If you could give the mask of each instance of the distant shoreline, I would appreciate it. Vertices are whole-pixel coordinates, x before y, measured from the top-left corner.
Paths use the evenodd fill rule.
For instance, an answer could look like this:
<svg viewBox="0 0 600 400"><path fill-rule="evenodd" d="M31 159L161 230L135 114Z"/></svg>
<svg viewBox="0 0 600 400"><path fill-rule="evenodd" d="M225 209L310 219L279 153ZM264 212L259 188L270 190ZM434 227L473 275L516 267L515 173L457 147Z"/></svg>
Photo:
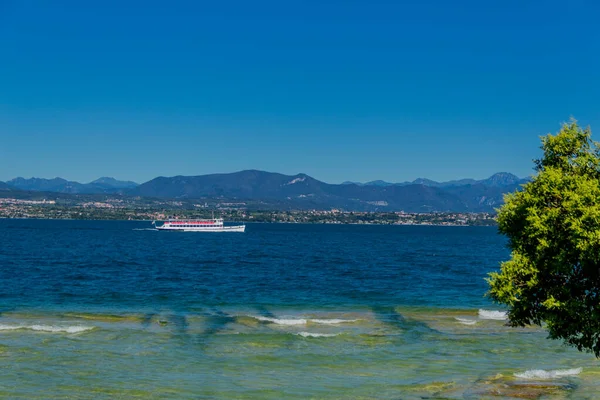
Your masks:
<svg viewBox="0 0 600 400"><path fill-rule="evenodd" d="M471 224L445 223L386 223L366 222L362 223L350 222L336 222L338 223L316 221L312 222L271 221L258 221L236 220L227 220L225 224L232 223L257 224L277 224L300 225L342 225L365 226L420 226L443 227L496 227L498 224ZM0 220L10 220L61 221L93 221L104 222L108 221L121 222L145 222L150 223L153 221L162 221L158 219L114 219L74 218L70 218L16 217L10 217L0 216Z"/></svg>
<svg viewBox="0 0 600 400"><path fill-rule="evenodd" d="M420 225L443 226L483 226L496 225L495 214L489 213L461 212L415 212L393 211L349 211L338 209L281 210L240 207L204 207L187 206L179 203L168 206L152 204L91 202L69 204L41 201L6 198L0 200L0 218L9 218L67 220L128 220L161 221L173 217L183 219L208 219L217 216L229 222L301 223L371 225Z"/></svg>

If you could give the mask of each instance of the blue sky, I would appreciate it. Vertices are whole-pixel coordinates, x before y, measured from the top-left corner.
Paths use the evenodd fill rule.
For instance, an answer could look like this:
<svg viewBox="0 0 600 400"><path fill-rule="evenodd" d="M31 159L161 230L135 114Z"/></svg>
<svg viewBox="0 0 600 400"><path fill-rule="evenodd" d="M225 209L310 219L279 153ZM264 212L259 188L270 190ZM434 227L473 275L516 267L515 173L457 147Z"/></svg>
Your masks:
<svg viewBox="0 0 600 400"><path fill-rule="evenodd" d="M105 175L142 182L157 176L189 175L257 169L293 174L303 172L327 182L383 180L401 181L424 177L442 181L464 177L483 178L502 170L525 176L532 172L532 159L539 156L539 136L559 129L561 123L573 115L583 124L600 130L600 31L595 27L600 8L594 1L353 1L245 1L231 0L204 2L0 0L0 181L17 177L60 177L85 182Z"/></svg>

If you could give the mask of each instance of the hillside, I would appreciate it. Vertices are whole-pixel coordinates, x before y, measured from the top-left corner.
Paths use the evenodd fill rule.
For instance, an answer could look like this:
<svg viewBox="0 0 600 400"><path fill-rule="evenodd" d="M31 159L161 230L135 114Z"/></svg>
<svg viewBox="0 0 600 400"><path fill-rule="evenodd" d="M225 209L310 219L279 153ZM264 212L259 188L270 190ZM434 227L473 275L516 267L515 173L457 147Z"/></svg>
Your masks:
<svg viewBox="0 0 600 400"><path fill-rule="evenodd" d="M128 189L133 188L139 186L139 184L135 182L131 181L121 181L111 177L101 177L89 183L88 185L93 185L100 188L109 189Z"/></svg>
<svg viewBox="0 0 600 400"><path fill-rule="evenodd" d="M161 198L186 199L219 198L233 201L256 200L267 202L277 202L280 207L304 209L315 208L321 209L334 208L361 211L393 211L422 212L448 211L465 212L490 212L501 204L503 194L518 189L520 180L513 176L493 176L485 180L479 181L466 180L469 184L445 186L426 184L434 181L419 180L417 184L374 185L349 183L339 184L328 184L315 179L305 174L289 175L253 170L247 170L234 173L193 176L158 177L126 192L130 195Z"/></svg>
<svg viewBox="0 0 600 400"><path fill-rule="evenodd" d="M87 184L61 179L17 178L6 183L0 182L0 191L24 195L28 193L60 194L67 196L119 195L141 199L172 199L198 201L213 200L219 202L249 202L253 208L288 210L328 209L335 208L352 211L456 212L492 212L502 204L504 194L516 190L527 181L507 173L499 173L482 180L465 179L446 182L438 182L421 178L414 181L394 184L382 181L359 183L328 184L304 174L287 175L256 170L246 170L234 173L191 176L158 177L140 185L130 181L119 181L113 178L103 177Z"/></svg>
<svg viewBox="0 0 600 400"><path fill-rule="evenodd" d="M418 178L411 182L392 183L379 180L363 183L346 181L342 184L356 184L360 186L390 186L421 185L444 188L471 185L479 185L501 187L526 183L530 179L522 179L513 174L501 172L493 175L486 179L480 180L470 179L450 180L452 181L440 182L435 181L425 178Z"/></svg>
<svg viewBox="0 0 600 400"><path fill-rule="evenodd" d="M126 189L132 188L137 186L136 182L124 181L119 181L113 178L104 177L87 184L83 184L78 182L66 180L62 178L47 179L41 178L27 178L18 177L7 182L7 184L16 189L27 191L32 191L53 192L71 194L86 194L109 193L119 193Z"/></svg>

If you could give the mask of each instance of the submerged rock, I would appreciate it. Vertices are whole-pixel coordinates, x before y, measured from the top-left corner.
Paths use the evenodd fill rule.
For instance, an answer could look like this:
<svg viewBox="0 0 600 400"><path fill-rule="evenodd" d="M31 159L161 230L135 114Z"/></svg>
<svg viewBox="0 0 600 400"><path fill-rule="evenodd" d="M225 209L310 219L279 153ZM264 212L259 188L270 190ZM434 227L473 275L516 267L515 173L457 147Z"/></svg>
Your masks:
<svg viewBox="0 0 600 400"><path fill-rule="evenodd" d="M507 377L501 374L495 376L479 382L468 392L465 397L470 399L491 398L495 397L513 399L538 399L550 397L554 398L554 396L561 398L576 388L575 384L569 381L549 381L545 380L531 381L516 380L511 377Z"/></svg>
<svg viewBox="0 0 600 400"><path fill-rule="evenodd" d="M141 315L131 314L118 315L112 314L86 313L65 313L64 316L66 317L97 321L102 322L140 322L144 319Z"/></svg>
<svg viewBox="0 0 600 400"><path fill-rule="evenodd" d="M389 386L386 390L380 391L378 394L383 398L388 398L409 399L435 399L439 400L447 398L455 398L454 393L458 387L456 383L452 381L435 381L431 382Z"/></svg>

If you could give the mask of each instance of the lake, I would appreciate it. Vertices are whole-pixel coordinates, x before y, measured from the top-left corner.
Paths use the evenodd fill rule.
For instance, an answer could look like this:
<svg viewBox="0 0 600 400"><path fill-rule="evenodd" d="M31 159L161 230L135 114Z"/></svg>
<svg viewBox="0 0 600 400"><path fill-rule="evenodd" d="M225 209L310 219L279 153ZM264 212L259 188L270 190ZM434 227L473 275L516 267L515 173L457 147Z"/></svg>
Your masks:
<svg viewBox="0 0 600 400"><path fill-rule="evenodd" d="M597 398L600 391L600 377L595 358L547 339L543 328L507 328L502 309L487 300L485 276L510 256L504 239L494 227L249 224L245 233L191 233L155 231L149 222L108 221L0 220L0 352L3 362L0 378L0 396L15 398L71 397L76 398L310 398L321 399L520 398Z"/></svg>

